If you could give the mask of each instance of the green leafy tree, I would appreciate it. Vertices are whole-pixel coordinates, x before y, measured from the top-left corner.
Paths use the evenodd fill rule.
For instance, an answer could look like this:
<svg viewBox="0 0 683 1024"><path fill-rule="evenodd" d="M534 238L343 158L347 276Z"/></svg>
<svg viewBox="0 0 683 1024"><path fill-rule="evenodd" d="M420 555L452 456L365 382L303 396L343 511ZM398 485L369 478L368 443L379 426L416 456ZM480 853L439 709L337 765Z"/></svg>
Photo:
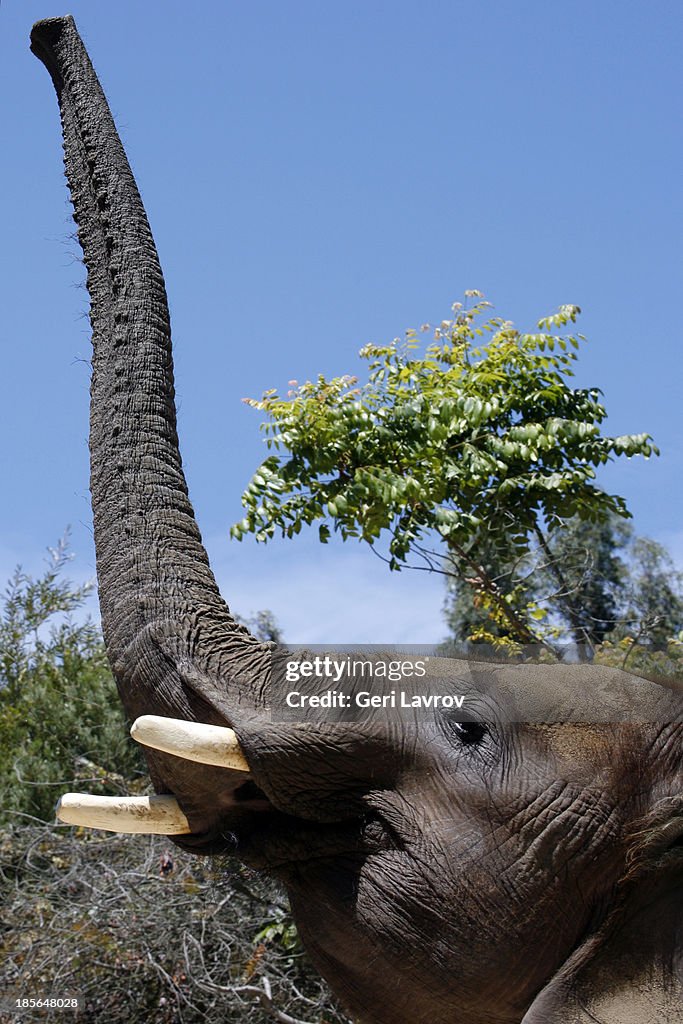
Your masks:
<svg viewBox="0 0 683 1024"><path fill-rule="evenodd" d="M290 538L318 520L320 541L326 542L333 528L345 539L359 538L373 546L385 534L389 567L398 571L418 555L432 568L471 582L478 605L494 628L480 631L479 639L520 643L546 642L554 627L545 624L547 613L532 600L523 584L504 592L479 555L482 537L490 564L527 559L533 542L545 542L572 517L596 523L612 515L629 516L623 498L603 492L595 482L596 468L619 456L649 456L657 451L647 433L612 437L600 433L606 414L598 389L571 388L572 365L583 336L561 332L575 322L580 309L569 305L539 321L537 333L521 333L507 320L488 314L489 306L477 291L466 294L478 301L469 309L455 303L453 319L442 322L422 355L416 330L407 331L404 343L365 346L360 353L370 366L366 383L348 376L306 382L281 399L273 389L248 404L266 414L266 443L273 451L256 472L243 495L245 517L231 528L233 538L254 534L258 541L268 541L277 529ZM434 536L444 541L444 549L434 550ZM583 637L576 623L575 640Z"/></svg>
<svg viewBox="0 0 683 1024"><path fill-rule="evenodd" d="M18 812L50 821L58 793L72 783L87 784L91 792L126 792L130 787L130 779L141 774L142 763L139 752L127 737L127 727L98 629L90 620L72 616L81 610L91 588L75 586L61 578L68 556L64 543L51 552L50 564L43 575L35 579L17 570L8 585L0 607L0 802L5 820Z"/></svg>

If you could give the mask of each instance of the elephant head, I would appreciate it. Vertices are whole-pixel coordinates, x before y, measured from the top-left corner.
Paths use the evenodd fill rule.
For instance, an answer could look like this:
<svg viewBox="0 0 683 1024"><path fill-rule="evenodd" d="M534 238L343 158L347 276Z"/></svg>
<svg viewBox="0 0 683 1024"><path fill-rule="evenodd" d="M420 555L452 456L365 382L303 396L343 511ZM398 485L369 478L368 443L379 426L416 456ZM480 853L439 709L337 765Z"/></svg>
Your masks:
<svg viewBox="0 0 683 1024"><path fill-rule="evenodd" d="M32 31L32 50L48 68L56 89L62 118L66 171L88 274L94 352L91 412L91 485L103 633L121 698L145 748L158 799L113 809L80 798L81 820L107 827L171 832L178 843L199 853L229 852L284 879L301 935L316 965L354 1014L370 1024L531 1024L599 1021L614 1024L680 1020L683 990L683 734L679 696L655 684L591 666L474 666L444 661L425 690L466 689L471 697L467 719L444 709L396 718L381 711L370 717L312 715L301 721L279 720L272 707L283 686L273 646L259 642L233 619L216 586L188 498L177 441L170 327L163 277L143 205L106 101L71 17L40 21Z"/></svg>

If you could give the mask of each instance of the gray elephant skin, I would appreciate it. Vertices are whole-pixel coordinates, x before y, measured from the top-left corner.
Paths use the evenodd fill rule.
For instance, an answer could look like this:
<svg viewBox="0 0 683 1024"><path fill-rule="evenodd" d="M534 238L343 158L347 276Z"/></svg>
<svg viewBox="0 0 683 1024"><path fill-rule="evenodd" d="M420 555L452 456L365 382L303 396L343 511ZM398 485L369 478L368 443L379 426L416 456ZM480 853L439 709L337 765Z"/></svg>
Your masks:
<svg viewBox="0 0 683 1024"><path fill-rule="evenodd" d="M651 1024L683 1020L683 729L678 711L662 711L675 696L657 684L588 666L441 667L477 690L489 710L480 721L457 721L451 712L437 712L401 726L394 720L273 722L273 651L234 621L216 586L189 500L178 448L169 317L163 277L145 212L107 103L71 16L37 23L31 47L53 77L62 119L66 173L88 273L94 353L91 398L91 483L102 627L114 675L130 720L150 714L234 729L249 766L248 774L154 750L146 751L155 791L175 796L190 826L176 841L199 854L228 852L284 880L300 933L312 960L352 1014L367 1024ZM515 716L496 714L496 686L515 696ZM582 722L571 711L596 700L595 693L612 695ZM635 700L636 715L613 712Z"/></svg>

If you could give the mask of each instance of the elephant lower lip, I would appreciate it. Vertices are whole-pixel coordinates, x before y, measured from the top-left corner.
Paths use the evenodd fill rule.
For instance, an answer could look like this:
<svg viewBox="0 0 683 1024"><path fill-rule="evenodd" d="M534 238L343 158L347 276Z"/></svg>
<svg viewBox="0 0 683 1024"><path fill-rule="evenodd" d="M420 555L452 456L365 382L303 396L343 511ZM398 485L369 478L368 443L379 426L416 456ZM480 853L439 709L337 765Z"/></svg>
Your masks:
<svg viewBox="0 0 683 1024"><path fill-rule="evenodd" d="M264 826L239 839L235 853L250 866L285 876L295 875L300 868L344 859L357 861L359 865L369 856L385 850L399 848L400 844L395 836L375 815L340 823L315 823L275 813Z"/></svg>

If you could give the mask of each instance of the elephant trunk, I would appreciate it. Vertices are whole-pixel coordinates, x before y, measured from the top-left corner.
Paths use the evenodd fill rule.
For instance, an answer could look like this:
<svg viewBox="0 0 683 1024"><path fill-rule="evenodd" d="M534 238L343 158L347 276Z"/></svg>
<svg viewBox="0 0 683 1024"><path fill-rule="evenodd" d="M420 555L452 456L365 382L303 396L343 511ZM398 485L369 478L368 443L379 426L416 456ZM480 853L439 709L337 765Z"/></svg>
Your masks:
<svg viewBox="0 0 683 1024"><path fill-rule="evenodd" d="M31 34L31 48L51 73L61 111L66 172L88 276L94 353L91 392L91 483L100 603L105 642L119 688L130 717L156 710L182 718L221 722L227 717L227 687L239 664L245 693L259 685L268 669L269 651L233 620L213 577L188 496L177 439L170 323L164 280L143 204L106 100L71 16L38 22Z"/></svg>

